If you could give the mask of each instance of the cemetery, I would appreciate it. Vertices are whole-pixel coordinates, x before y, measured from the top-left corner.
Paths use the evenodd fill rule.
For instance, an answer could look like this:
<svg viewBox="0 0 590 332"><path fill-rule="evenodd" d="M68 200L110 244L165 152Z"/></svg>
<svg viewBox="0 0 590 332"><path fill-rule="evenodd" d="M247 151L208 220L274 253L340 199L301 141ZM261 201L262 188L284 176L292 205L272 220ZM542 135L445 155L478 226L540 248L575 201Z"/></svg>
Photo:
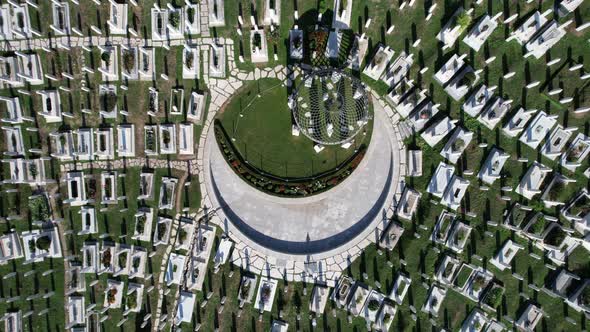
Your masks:
<svg viewBox="0 0 590 332"><path fill-rule="evenodd" d="M509 1L329 0L8 0L0 4L0 265L0 330L7 331L443 331L586 331L590 322L590 226L589 161L590 3L582 0Z"/></svg>

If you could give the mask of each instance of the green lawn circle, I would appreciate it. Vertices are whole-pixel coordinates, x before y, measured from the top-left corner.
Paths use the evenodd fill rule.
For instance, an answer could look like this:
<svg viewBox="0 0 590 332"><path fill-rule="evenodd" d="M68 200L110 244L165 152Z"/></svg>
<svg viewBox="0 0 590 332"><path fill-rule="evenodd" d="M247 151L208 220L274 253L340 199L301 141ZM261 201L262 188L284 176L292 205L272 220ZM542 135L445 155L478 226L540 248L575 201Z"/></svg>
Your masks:
<svg viewBox="0 0 590 332"><path fill-rule="evenodd" d="M301 133L297 136L292 136L292 113L287 104L289 91L280 80L267 78L246 83L222 108L218 115L218 119L242 157L251 165L265 173L276 177L287 178L297 178L312 177L333 170L354 155L357 148L364 144L368 146L370 140L372 128L372 119L355 138L351 147L345 149L340 146L325 146L324 150L319 153L315 152L314 147L315 143Z"/></svg>

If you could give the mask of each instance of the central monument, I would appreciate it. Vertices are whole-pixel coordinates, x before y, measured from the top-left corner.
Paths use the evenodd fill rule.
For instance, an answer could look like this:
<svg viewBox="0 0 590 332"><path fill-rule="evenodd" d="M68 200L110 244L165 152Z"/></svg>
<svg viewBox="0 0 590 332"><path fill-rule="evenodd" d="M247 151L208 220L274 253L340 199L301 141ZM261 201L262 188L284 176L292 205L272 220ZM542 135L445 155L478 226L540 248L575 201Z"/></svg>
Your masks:
<svg viewBox="0 0 590 332"><path fill-rule="evenodd" d="M363 83L358 79L338 69L323 69L313 71L306 74L299 85L292 93L289 104L292 110L295 121L301 132L307 137L319 144L326 145L344 144L352 140L363 128L369 121L369 100Z"/></svg>

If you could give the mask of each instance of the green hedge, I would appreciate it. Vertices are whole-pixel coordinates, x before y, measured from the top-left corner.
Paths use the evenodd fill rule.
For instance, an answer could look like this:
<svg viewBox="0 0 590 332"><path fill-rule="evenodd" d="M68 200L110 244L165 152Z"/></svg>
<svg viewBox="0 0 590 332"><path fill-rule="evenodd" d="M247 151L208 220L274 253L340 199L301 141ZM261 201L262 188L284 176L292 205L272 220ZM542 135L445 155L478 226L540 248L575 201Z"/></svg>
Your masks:
<svg viewBox="0 0 590 332"><path fill-rule="evenodd" d="M339 165L334 170L324 173L312 178L291 178L287 179L265 174L255 167L245 162L241 155L235 147L218 119L214 121L214 129L216 140L225 159L234 171L244 180L252 186L266 193L278 196L289 197L299 197L308 196L320 193L329 189L337 185L350 175L359 164L363 157L366 151L366 145L361 145L356 153Z"/></svg>

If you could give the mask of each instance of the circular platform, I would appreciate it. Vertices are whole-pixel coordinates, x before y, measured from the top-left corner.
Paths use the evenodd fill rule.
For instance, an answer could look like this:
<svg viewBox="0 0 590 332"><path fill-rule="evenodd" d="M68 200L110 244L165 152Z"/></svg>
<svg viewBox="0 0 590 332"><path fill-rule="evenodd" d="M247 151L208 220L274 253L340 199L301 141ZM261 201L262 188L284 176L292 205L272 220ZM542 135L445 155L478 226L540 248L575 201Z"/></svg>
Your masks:
<svg viewBox="0 0 590 332"><path fill-rule="evenodd" d="M358 168L345 180L333 189L311 197L301 198L285 198L268 195L253 188L237 176L224 159L216 143L212 125L207 134L203 162L204 178L211 208L216 210L220 225L240 247L248 247L262 254L279 259L293 261L308 261L311 254L315 260L331 257L355 247L374 233L375 229L383 222L385 212L393 203L393 198L400 181L400 162L399 147L393 127L385 112L379 105L375 105L375 120L371 141L366 154Z"/></svg>

